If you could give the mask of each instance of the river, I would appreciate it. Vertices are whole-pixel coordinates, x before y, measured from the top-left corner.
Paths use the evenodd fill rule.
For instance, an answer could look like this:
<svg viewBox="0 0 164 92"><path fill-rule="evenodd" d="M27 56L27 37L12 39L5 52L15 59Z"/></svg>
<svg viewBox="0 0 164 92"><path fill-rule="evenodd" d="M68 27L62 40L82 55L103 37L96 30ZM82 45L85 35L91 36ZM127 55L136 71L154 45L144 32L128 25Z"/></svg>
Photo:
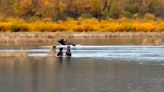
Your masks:
<svg viewBox="0 0 164 92"><path fill-rule="evenodd" d="M136 40L128 39L121 40L119 39L110 39L106 40L102 39L92 39L88 40L80 39L76 39L72 42L80 43L81 44L71 48L72 52L72 57L65 57L61 58L52 56L48 56L48 52L49 52L51 48L49 45L28 47L24 51L28 52L28 56L24 57L9 57L11 58L3 57L0 58L0 92L163 92L164 90L164 46L162 45L158 46L154 45L143 45L143 41L140 39L134 39ZM6 49L3 45L0 50L0 52L11 51L19 51L23 50L18 47L7 46Z"/></svg>

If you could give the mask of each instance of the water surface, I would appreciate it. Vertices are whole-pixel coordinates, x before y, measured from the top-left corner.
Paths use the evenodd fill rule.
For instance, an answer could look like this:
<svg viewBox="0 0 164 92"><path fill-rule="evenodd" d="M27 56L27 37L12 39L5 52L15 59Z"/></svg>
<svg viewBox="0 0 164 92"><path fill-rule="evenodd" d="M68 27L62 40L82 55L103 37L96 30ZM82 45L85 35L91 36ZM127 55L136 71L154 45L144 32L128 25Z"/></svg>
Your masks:
<svg viewBox="0 0 164 92"><path fill-rule="evenodd" d="M0 58L0 92L163 92L164 90L164 46L151 46L153 45L143 46L139 45L135 43L128 43L124 45L120 44L110 44L107 42L101 42L105 40L98 40L98 41L90 43L91 41L84 46L72 47L73 56L71 58L65 57L61 58L57 58L52 56L46 56L50 50L50 46L38 46L30 47L27 49L22 49L28 52L28 57L20 57ZM9 48L1 47L0 52L6 51L10 52L11 51L19 51L23 50L17 47L12 48L12 46ZM77 42L77 39L74 41ZM94 46L97 44L98 46Z"/></svg>

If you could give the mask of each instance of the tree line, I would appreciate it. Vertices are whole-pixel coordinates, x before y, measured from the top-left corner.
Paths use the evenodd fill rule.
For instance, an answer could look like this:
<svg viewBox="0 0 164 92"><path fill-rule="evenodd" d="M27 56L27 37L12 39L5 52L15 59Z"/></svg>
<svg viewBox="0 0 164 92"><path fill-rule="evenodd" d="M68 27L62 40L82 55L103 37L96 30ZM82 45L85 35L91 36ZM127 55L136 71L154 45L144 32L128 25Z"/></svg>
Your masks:
<svg viewBox="0 0 164 92"><path fill-rule="evenodd" d="M77 18L81 17L88 18L92 18L92 17L100 19L113 18L115 18L116 19L121 17L134 18L136 17L141 18L146 14L151 14L155 16L160 18L164 18L164 0L0 0L0 16L4 16L4 18L10 17L28 19L42 19L49 18L47 19L57 20L69 18Z"/></svg>

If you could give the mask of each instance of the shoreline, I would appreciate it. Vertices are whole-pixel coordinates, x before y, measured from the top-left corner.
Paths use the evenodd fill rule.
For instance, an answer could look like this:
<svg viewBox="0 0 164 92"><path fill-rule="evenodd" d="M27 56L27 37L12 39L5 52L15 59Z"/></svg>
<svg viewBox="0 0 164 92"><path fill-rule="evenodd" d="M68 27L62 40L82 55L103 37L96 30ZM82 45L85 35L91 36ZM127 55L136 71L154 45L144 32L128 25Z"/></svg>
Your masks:
<svg viewBox="0 0 164 92"><path fill-rule="evenodd" d="M135 38L147 38L160 39L158 40L164 39L164 32L112 32L114 33L110 32L1 32L0 35L0 45L7 44L38 44L42 44L46 43L51 44L57 44L57 40L62 39L106 39L119 38L124 39L124 38L128 39Z"/></svg>

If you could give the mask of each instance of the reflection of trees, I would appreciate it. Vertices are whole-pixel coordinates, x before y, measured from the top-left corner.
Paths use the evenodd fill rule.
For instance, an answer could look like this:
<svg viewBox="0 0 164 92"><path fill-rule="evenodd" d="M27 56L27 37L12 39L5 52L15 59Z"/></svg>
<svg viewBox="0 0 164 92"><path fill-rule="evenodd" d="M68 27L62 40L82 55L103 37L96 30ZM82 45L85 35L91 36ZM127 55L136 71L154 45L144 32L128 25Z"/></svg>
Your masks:
<svg viewBox="0 0 164 92"><path fill-rule="evenodd" d="M44 86L48 86L48 85L54 88L55 90L63 92L71 90L71 88L79 88L85 85L82 83L87 83L88 86L90 86L86 88L92 92L95 92L91 90L94 90L94 84L96 79L94 79L95 75L95 71L93 62L88 63L83 63L79 64L79 60L80 59L76 59L69 57L65 57L61 58L55 57L47 57L45 65L46 66L45 68L47 72L47 75L50 75L48 76L46 76L46 85ZM86 79L88 80L83 80ZM76 64L77 62L78 64Z"/></svg>
<svg viewBox="0 0 164 92"><path fill-rule="evenodd" d="M32 62L32 67L31 65L32 71L32 78L33 76L32 81L32 88L33 92L39 92L39 85L40 87L39 82L40 79L39 76L40 78L39 73L39 66L38 62L34 62L36 61Z"/></svg>
<svg viewBox="0 0 164 92"><path fill-rule="evenodd" d="M0 63L2 60L4 64L5 62L5 65L9 68L13 69L13 67L14 69L16 62L18 66L21 66L28 61L28 58L26 57L20 57L22 58L18 57L9 57L11 58L5 57L7 58L0 58Z"/></svg>
<svg viewBox="0 0 164 92"><path fill-rule="evenodd" d="M18 57L17 58L23 57L21 58L25 58L29 55L26 54L28 53L24 51L16 52L18 51L11 52L5 51L7 52L0 52L0 57L5 57L9 58L13 57L11 58L16 57L14 58Z"/></svg>
<svg viewBox="0 0 164 92"><path fill-rule="evenodd" d="M39 92L43 91L45 87L44 88L45 84L45 77L49 75L45 75L47 74L45 73L49 71L45 71L45 69L46 59L43 57L30 57L30 61L28 62L31 62L31 67L28 68L31 68L31 75L30 73L31 77L30 75L31 79L31 85L32 83L31 87L32 85L31 89L32 87L32 92Z"/></svg>
<svg viewBox="0 0 164 92"><path fill-rule="evenodd" d="M5 75L4 80L7 79L8 81L8 83L12 84L12 87L16 90L18 91L19 90L14 88L20 87L19 91L22 90L29 90L31 92L29 88L28 82L30 81L27 81L29 73L30 69L29 71L29 65L28 58L24 57L11 57L9 58L0 58L0 68L3 68L1 69L0 70L3 70L5 72L4 77ZM13 91L11 87L10 89L10 86L8 86L11 91ZM18 85L15 85L16 84Z"/></svg>
<svg viewBox="0 0 164 92"><path fill-rule="evenodd" d="M97 39L99 38L89 39L85 40L87 39L70 39L72 40L76 43L86 45L130 45L128 44L132 45L130 44L138 45L138 44L142 45L142 41L141 43L142 39L141 41L142 38L138 37L140 38L135 38L125 37L123 38L119 37L111 38L113 37L109 38L101 38Z"/></svg>
<svg viewBox="0 0 164 92"><path fill-rule="evenodd" d="M154 44L157 45L163 45L163 43L162 38L158 38L157 40L156 38Z"/></svg>
<svg viewBox="0 0 164 92"><path fill-rule="evenodd" d="M143 40L142 44L145 45L162 45L163 43L162 38L147 38L143 39Z"/></svg>

